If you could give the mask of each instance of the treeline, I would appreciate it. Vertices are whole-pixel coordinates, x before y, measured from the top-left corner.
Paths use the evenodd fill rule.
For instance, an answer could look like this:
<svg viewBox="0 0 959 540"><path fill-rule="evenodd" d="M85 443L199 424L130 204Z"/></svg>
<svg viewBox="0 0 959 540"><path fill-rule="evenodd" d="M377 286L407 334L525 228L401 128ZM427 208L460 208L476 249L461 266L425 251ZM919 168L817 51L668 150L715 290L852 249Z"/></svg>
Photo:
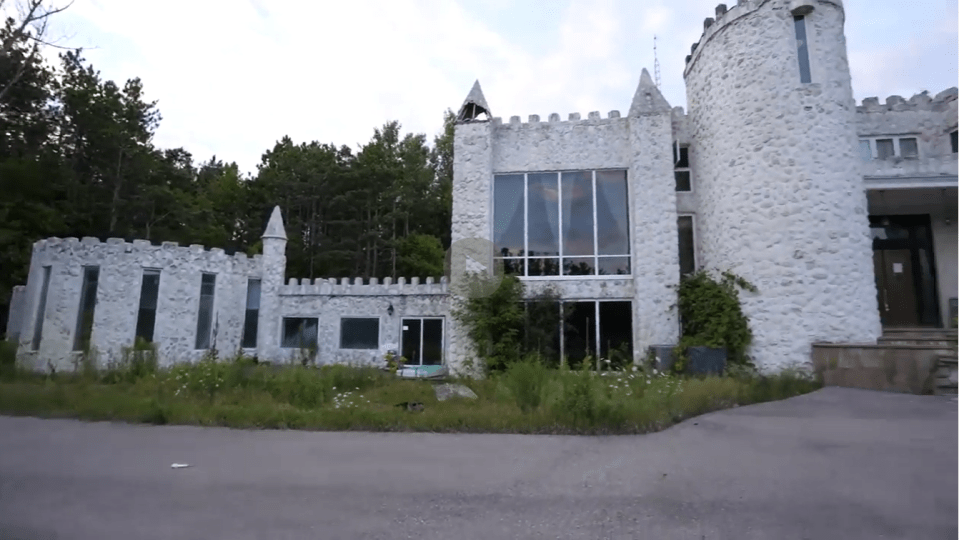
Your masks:
<svg viewBox="0 0 959 540"><path fill-rule="evenodd" d="M48 237L122 237L205 245L253 254L260 252L260 237L274 204L282 207L288 239L287 272L290 277L337 277L436 276L442 274L444 251L449 245L452 198L453 113L447 109L443 119L445 128L430 147L425 135L402 134L398 122L389 122L374 131L371 140L354 153L349 147L315 142L296 144L286 136L265 152L255 174L242 175L235 164L213 158L198 162L183 148L161 149L150 142L161 118L156 102L145 102L141 80L131 79L121 86L104 79L78 52L64 52L55 66L43 60L35 43L8 20L0 33L0 311L5 320L11 287L25 282L33 241Z"/></svg>

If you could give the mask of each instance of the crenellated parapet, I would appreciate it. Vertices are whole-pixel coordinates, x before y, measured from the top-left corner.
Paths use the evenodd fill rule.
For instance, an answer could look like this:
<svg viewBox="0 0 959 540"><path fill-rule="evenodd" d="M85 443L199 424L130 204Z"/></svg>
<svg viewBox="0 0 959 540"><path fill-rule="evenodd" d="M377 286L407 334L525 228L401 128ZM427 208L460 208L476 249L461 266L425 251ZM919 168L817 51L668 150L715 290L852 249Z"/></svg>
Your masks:
<svg viewBox="0 0 959 540"><path fill-rule="evenodd" d="M590 112L584 119L579 112L569 113L566 121L561 120L561 115L557 113L552 113L543 121L539 115L533 114L529 115L527 121L523 122L520 116L511 116L508 122L503 122L502 117L494 117L491 122L495 129L512 129L521 128L534 129L538 128L547 129L551 127L571 125L586 125L607 124L621 121L621 113L617 110L611 110L604 119L599 111Z"/></svg>
<svg viewBox="0 0 959 540"><path fill-rule="evenodd" d="M953 108L959 94L959 88L953 87L940 92L933 97L927 91L916 94L907 100L897 95L888 96L881 104L878 97L867 97L857 104L856 113L877 113L911 111L947 112L952 104Z"/></svg>
<svg viewBox="0 0 959 540"><path fill-rule="evenodd" d="M690 53L686 58L686 73L695 64L700 54L702 46L721 33L730 25L747 15L755 11L769 0L739 0L736 6L729 7L725 4L718 4L714 11L716 17L708 17L703 20L703 32L699 40L691 45Z"/></svg>
<svg viewBox="0 0 959 540"><path fill-rule="evenodd" d="M391 277L386 277L381 281L377 278L370 278L367 282L362 278L320 278L312 280L291 278L286 285L282 285L279 290L279 296L401 296L424 295L445 295L449 292L447 276L443 276L437 280L433 277L427 277L421 282L419 277L411 277L408 283L406 277L399 277L394 283Z"/></svg>
<svg viewBox="0 0 959 540"><path fill-rule="evenodd" d="M176 242L154 243L148 240L138 239L128 242L121 238L108 238L105 242L92 236L79 239L72 237L64 238L52 237L34 242L33 253L43 264L76 262L80 264L95 264L99 262L114 264L126 264L146 266L151 264L174 263L178 261L198 262L211 269L221 267L224 271L228 270L241 273L254 273L261 269L261 255L249 256L241 251L229 256L222 248L210 248L197 244L182 247Z"/></svg>

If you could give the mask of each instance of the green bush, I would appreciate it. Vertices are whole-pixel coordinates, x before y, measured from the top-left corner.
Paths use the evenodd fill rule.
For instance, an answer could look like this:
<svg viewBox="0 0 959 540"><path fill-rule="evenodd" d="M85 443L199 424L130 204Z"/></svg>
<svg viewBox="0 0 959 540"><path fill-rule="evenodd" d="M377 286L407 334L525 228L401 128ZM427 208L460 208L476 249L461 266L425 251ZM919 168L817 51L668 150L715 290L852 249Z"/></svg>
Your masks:
<svg viewBox="0 0 959 540"><path fill-rule="evenodd" d="M538 357L533 356L510 365L502 379L514 398L516 404L523 413L535 410L539 407L542 400L544 389L549 379L549 372Z"/></svg>
<svg viewBox="0 0 959 540"><path fill-rule="evenodd" d="M678 294L678 305L682 320L682 336L678 345L674 370L681 371L685 368L686 352L690 346L703 346L717 348L725 348L727 352L727 364L747 364L749 361L745 353L752 341L752 333L749 327L747 318L742 311L738 294L738 288L756 293L756 287L744 279L730 272L722 272L719 279L715 279L708 271L703 270L681 277Z"/></svg>
<svg viewBox="0 0 959 540"><path fill-rule="evenodd" d="M14 341L0 340L0 378L7 380L16 377L17 366L16 359L17 345Z"/></svg>
<svg viewBox="0 0 959 540"><path fill-rule="evenodd" d="M110 362L102 374L101 381L108 384L115 384L123 382L130 383L149 376L153 376L157 373L159 366L159 360L156 345L137 337L132 347L122 347L121 356L119 362Z"/></svg>

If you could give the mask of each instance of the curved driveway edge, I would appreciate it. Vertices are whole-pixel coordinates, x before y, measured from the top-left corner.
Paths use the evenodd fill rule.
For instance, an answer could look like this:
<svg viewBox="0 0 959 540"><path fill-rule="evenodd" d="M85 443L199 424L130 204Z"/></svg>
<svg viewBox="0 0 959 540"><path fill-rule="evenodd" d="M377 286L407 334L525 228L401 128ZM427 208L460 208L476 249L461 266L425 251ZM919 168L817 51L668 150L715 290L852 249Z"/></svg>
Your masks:
<svg viewBox="0 0 959 540"><path fill-rule="evenodd" d="M830 387L791 399L705 414L656 434L612 437L266 431L0 417L0 539L182 539L391 538L455 539L528 538L798 539L957 538L957 402L953 399ZM172 463L189 463L188 469L170 469Z"/></svg>

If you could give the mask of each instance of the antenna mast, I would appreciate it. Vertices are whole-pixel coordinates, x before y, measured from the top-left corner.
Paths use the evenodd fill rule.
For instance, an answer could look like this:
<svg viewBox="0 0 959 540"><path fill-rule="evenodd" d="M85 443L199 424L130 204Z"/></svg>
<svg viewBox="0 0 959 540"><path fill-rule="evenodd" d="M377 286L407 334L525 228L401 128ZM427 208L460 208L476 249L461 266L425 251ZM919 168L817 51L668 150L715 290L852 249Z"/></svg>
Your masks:
<svg viewBox="0 0 959 540"><path fill-rule="evenodd" d="M661 83L660 66L657 55L656 37L654 34L654 70L655 84L657 88L661 88Z"/></svg>

